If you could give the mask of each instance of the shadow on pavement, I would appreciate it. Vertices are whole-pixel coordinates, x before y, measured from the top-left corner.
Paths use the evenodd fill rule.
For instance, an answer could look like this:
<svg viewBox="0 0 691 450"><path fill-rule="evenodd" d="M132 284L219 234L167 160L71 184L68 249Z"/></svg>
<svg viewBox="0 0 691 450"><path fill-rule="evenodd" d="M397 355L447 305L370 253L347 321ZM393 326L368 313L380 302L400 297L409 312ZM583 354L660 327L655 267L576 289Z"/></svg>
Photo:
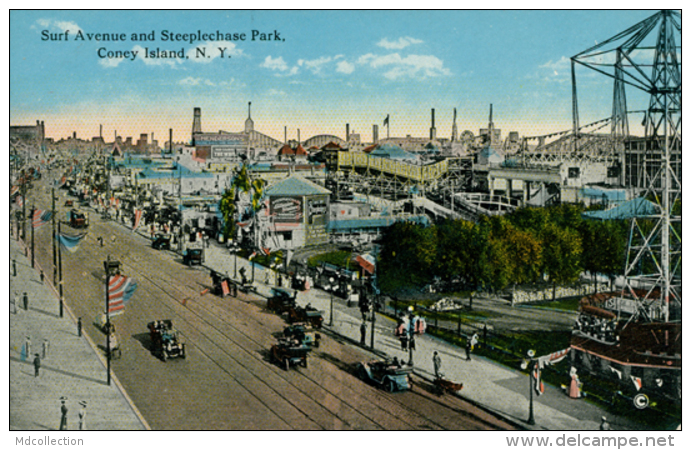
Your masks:
<svg viewBox="0 0 691 450"><path fill-rule="evenodd" d="M41 367L41 371L45 371L45 370L75 378L100 384L107 385L107 382L104 380L100 380L70 372L55 368L42 364ZM12 356L11 355L10 359L16 362L31 366L34 363L31 361L23 361L19 358Z"/></svg>

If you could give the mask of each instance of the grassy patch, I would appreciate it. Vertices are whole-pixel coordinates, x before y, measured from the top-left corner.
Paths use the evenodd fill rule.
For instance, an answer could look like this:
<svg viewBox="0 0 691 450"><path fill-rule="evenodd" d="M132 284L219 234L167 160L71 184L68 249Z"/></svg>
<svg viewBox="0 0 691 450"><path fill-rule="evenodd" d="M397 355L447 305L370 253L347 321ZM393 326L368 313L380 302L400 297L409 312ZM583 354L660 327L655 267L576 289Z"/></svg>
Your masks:
<svg viewBox="0 0 691 450"><path fill-rule="evenodd" d="M308 259L308 267L320 267L322 263L326 263L351 270L354 268L350 262L352 255L351 251L342 250L338 250L332 252L316 255Z"/></svg>

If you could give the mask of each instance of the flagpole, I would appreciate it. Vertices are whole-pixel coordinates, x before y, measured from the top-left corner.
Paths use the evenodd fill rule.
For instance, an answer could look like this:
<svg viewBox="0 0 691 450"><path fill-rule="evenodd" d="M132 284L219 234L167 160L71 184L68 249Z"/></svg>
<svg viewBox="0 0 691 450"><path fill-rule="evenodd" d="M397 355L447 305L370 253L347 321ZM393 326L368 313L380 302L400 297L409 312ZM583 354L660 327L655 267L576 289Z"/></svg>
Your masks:
<svg viewBox="0 0 691 450"><path fill-rule="evenodd" d="M35 257L34 255L35 251L34 238L34 234L33 215L34 217L36 211L35 206L36 205L32 205L31 215L31 219L32 223L31 226L31 264L32 268L35 268Z"/></svg>
<svg viewBox="0 0 691 450"><path fill-rule="evenodd" d="M59 290L59 314L62 319L63 315L63 311L64 307L63 305L64 301L63 292L63 286L62 263L62 256L61 245L58 245L58 264L59 284L58 282ZM58 239L61 235L61 224L58 220Z"/></svg>
<svg viewBox="0 0 691 450"><path fill-rule="evenodd" d="M22 173L21 179L22 181L22 241L26 242L26 207L25 209L26 203L26 169L24 168L21 173Z"/></svg>
<svg viewBox="0 0 691 450"><path fill-rule="evenodd" d="M110 272L109 263L110 257L108 254L107 260L104 264L105 271L106 275L105 280L105 297L106 325L105 323L106 331L106 348L107 370L107 383L110 387L111 383L111 361L110 338L111 326L110 322L109 307L109 292L110 276Z"/></svg>
<svg viewBox="0 0 691 450"><path fill-rule="evenodd" d="M52 224L53 246L52 244L53 256L53 282L55 285L57 278L57 258L56 243L57 235L56 237L55 215L55 191L54 187L51 188L52 208L52 216L51 218Z"/></svg>

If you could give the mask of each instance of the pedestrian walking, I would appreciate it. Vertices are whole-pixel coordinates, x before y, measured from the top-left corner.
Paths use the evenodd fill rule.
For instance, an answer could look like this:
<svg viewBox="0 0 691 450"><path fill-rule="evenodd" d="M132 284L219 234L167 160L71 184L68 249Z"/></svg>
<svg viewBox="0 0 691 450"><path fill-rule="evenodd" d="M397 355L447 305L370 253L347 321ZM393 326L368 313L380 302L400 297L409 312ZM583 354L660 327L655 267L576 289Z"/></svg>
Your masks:
<svg viewBox="0 0 691 450"><path fill-rule="evenodd" d="M365 344L366 346L366 336L367 326L365 321L363 321L360 326L360 344L364 346Z"/></svg>
<svg viewBox="0 0 691 450"><path fill-rule="evenodd" d="M63 431L67 430L67 419L68 407L66 406L66 402L67 398L63 396L63 397L60 398L61 402L61 417L59 430Z"/></svg>
<svg viewBox="0 0 691 450"><path fill-rule="evenodd" d="M488 329L486 324L484 324L483 329L483 345L486 349L487 343L487 337Z"/></svg>
<svg viewBox="0 0 691 450"><path fill-rule="evenodd" d="M81 317L79 317L77 323L77 327L78 337L82 337L82 321Z"/></svg>
<svg viewBox="0 0 691 450"><path fill-rule="evenodd" d="M13 276L17 276L17 272L16 261L15 259L12 259L12 270Z"/></svg>
<svg viewBox="0 0 691 450"><path fill-rule="evenodd" d="M83 430L81 431L87 430L86 421L86 412L87 402L85 401L80 401L81 408L79 412L79 430Z"/></svg>
<svg viewBox="0 0 691 450"><path fill-rule="evenodd" d="M42 358L45 359L46 359L49 351L49 347L50 343L48 339L43 339L42 346Z"/></svg>
<svg viewBox="0 0 691 450"><path fill-rule="evenodd" d="M470 339L469 338L466 342L465 351L466 357L466 361L471 361L471 355L470 357L472 347Z"/></svg>
<svg viewBox="0 0 691 450"><path fill-rule="evenodd" d="M12 314L17 314L18 310L17 307L18 299L18 295L15 291L15 295L10 300L10 310Z"/></svg>
<svg viewBox="0 0 691 450"><path fill-rule="evenodd" d="M44 281L44 273L41 269L40 274L40 280L42 284Z"/></svg>
<svg viewBox="0 0 691 450"><path fill-rule="evenodd" d="M408 349L408 341L407 330L404 329L400 331L400 335L399 337L401 345L401 350L407 351Z"/></svg>
<svg viewBox="0 0 691 450"><path fill-rule="evenodd" d="M24 292L23 295L23 302L24 310L27 311L28 311L29 304L29 300L28 296L26 292Z"/></svg>
<svg viewBox="0 0 691 450"><path fill-rule="evenodd" d="M31 351L32 349L31 340L30 336L26 336L26 337L24 345L23 357L23 361L28 359L30 358L32 353Z"/></svg>
<svg viewBox="0 0 691 450"><path fill-rule="evenodd" d="M434 368L435 378L439 379L442 378L441 369L442 362L440 357L437 351L434 351L433 360L433 364Z"/></svg>
<svg viewBox="0 0 691 450"><path fill-rule="evenodd" d="M477 333L474 333L471 338L471 351L474 350L475 347L478 343L479 338Z"/></svg>
<svg viewBox="0 0 691 450"><path fill-rule="evenodd" d="M611 429L611 427L605 416L602 416L601 421L601 423L599 429L602 431L610 431Z"/></svg>
<svg viewBox="0 0 691 450"><path fill-rule="evenodd" d="M35 377L38 377L39 375L41 365L41 361L40 357L38 353L36 353L33 360L34 369Z"/></svg>
<svg viewBox="0 0 691 450"><path fill-rule="evenodd" d="M571 367L570 372L571 381L570 382L568 393L571 398L581 398L581 383L575 367Z"/></svg>

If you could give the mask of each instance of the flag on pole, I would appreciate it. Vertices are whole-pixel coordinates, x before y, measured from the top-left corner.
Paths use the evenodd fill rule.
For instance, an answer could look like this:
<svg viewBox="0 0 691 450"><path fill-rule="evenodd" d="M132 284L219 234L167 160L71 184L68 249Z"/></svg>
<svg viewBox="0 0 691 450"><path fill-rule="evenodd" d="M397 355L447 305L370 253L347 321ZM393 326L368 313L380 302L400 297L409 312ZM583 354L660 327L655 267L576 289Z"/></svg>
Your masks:
<svg viewBox="0 0 691 450"><path fill-rule="evenodd" d="M610 371L616 374L619 380L621 380L622 376L622 371L619 370L614 368L615 367L610 366Z"/></svg>
<svg viewBox="0 0 691 450"><path fill-rule="evenodd" d="M545 390L544 385L541 379L541 372L539 368L535 367L533 371L532 375L535 380L534 388L538 396L543 394Z"/></svg>
<svg viewBox="0 0 691 450"><path fill-rule="evenodd" d="M49 221L52 217L52 211L47 211L39 209L35 209L33 214L33 218L32 225L34 229L38 228Z"/></svg>
<svg viewBox="0 0 691 450"><path fill-rule="evenodd" d="M131 278L118 274L110 278L108 286L108 313L111 315L116 315L124 312L125 303L129 301L137 287L136 282Z"/></svg>
<svg viewBox="0 0 691 450"><path fill-rule="evenodd" d="M267 247L260 247L260 252L261 250L262 255L269 256L271 253L271 249Z"/></svg>
<svg viewBox="0 0 691 450"><path fill-rule="evenodd" d="M135 219L134 223L133 230L136 230L140 224L141 219L142 215L142 210L138 209L136 209L135 212Z"/></svg>
<svg viewBox="0 0 691 450"><path fill-rule="evenodd" d="M86 233L79 235L74 236L66 235L60 233L58 236L58 241L62 248L72 253L74 253L78 250L78 246L80 242L86 235Z"/></svg>
<svg viewBox="0 0 691 450"><path fill-rule="evenodd" d="M257 254L256 250L255 252L254 252L250 255L248 259L251 261Z"/></svg>
<svg viewBox="0 0 691 450"><path fill-rule="evenodd" d="M11 188L10 192L10 196L13 196L19 192L19 186L15 185L14 184Z"/></svg>
<svg viewBox="0 0 691 450"><path fill-rule="evenodd" d="M17 195L16 202L17 206L21 208L23 205L23 198L20 194L18 197Z"/></svg>
<svg viewBox="0 0 691 450"><path fill-rule="evenodd" d="M389 125L389 121L390 117L388 113L387 115L383 122L383 126L387 126Z"/></svg>
<svg viewBox="0 0 691 450"><path fill-rule="evenodd" d="M631 379L637 391L639 391L642 387L642 379L639 377L631 376Z"/></svg>

